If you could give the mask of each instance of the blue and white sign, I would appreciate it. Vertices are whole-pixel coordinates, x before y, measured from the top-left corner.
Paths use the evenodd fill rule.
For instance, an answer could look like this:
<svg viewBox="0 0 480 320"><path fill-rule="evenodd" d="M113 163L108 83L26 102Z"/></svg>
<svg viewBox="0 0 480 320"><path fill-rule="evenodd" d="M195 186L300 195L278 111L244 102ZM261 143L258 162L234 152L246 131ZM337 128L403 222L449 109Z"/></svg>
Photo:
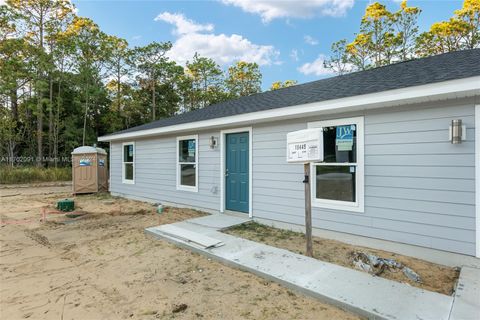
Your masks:
<svg viewBox="0 0 480 320"><path fill-rule="evenodd" d="M195 155L195 148L196 150L195 140L188 140L188 156L190 157L194 157Z"/></svg>
<svg viewBox="0 0 480 320"><path fill-rule="evenodd" d="M80 159L79 164L81 166L90 166L92 165L92 161L89 159Z"/></svg>
<svg viewBox="0 0 480 320"><path fill-rule="evenodd" d="M353 147L353 133L355 129L355 125L346 125L344 126L337 126L336 129L336 145L338 149L338 151L351 151Z"/></svg>

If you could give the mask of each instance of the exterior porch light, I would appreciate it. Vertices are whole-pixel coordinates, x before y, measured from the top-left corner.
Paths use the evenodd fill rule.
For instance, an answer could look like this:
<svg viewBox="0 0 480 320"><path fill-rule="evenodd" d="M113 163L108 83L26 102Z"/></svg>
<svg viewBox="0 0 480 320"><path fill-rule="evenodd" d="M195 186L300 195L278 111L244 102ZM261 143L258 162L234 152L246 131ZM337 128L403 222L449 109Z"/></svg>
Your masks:
<svg viewBox="0 0 480 320"><path fill-rule="evenodd" d="M452 120L449 132L450 134L450 140L452 144L460 144L462 141L466 139L466 130L465 125L462 125L462 120L460 119L455 119L457 120Z"/></svg>
<svg viewBox="0 0 480 320"><path fill-rule="evenodd" d="M213 136L212 135L209 139L209 145L210 149L215 149L217 146L217 138Z"/></svg>

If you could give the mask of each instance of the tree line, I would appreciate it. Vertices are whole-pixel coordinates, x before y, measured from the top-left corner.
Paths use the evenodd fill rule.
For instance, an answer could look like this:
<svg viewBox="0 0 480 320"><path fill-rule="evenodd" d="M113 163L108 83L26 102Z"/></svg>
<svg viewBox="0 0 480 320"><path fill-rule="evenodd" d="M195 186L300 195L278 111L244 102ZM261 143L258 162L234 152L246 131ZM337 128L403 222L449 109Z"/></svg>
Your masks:
<svg viewBox="0 0 480 320"><path fill-rule="evenodd" d="M423 32L419 32L418 19L422 11L419 7L408 6L407 1L403 0L398 11L394 12L389 11L386 6L378 2L368 5L360 23L359 32L354 35L354 40L349 42L344 38L332 44L331 49L332 54L323 64L337 74L343 74L354 71L359 71L417 58L440 54L454 51L472 49L480 47L480 0L464 0L462 7L454 12L453 16L447 21L442 21L432 24L429 30Z"/></svg>
<svg viewBox="0 0 480 320"><path fill-rule="evenodd" d="M153 42L143 46L131 47L126 40L103 32L93 20L77 15L74 5L68 0L7 0L5 5L0 5L0 155L3 163L14 164L15 160L23 157L34 159L38 166L57 166L59 159L68 159L72 150L79 145L92 145L98 136L200 108L219 102L260 92L262 75L256 63L239 61L224 70L212 59L195 54L183 67L167 56L173 45L169 42ZM376 2L368 6L360 24L360 30L352 42L341 40L332 45L332 53L324 66L339 74L376 67L414 58L452 51L479 47L480 0L465 0L461 9L457 10L450 20L433 24L428 31L419 33L417 21L422 9L408 6L404 0L397 12L389 12L384 5ZM294 80L274 82L269 89L274 90L297 84Z"/></svg>
<svg viewBox="0 0 480 320"><path fill-rule="evenodd" d="M256 63L239 61L224 71L211 59L196 54L182 67L166 56L173 45L169 42L153 42L143 46L130 48L126 40L103 32L95 22L90 19L76 15L74 6L69 0L7 0L6 5L0 6L0 96L1 156L10 161L21 156L34 156L38 166L44 165L46 160L52 159L50 165L57 165L57 159L68 157L72 149L80 145L91 145L101 135L210 105L228 99L260 92L262 76Z"/></svg>

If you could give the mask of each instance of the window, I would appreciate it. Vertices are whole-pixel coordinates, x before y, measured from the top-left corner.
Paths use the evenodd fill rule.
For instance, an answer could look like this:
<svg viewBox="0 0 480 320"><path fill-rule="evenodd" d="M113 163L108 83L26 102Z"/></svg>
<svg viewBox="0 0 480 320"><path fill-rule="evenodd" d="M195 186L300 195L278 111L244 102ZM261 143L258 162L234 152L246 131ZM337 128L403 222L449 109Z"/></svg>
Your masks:
<svg viewBox="0 0 480 320"><path fill-rule="evenodd" d="M177 140L177 189L180 190L191 191L198 192L198 138L197 134L192 136L178 137Z"/></svg>
<svg viewBox="0 0 480 320"><path fill-rule="evenodd" d="M135 151L134 142L130 142L128 143L123 143L122 148L123 146L122 155L122 179L123 183L128 183L132 184L134 183L135 171L134 158L135 160Z"/></svg>
<svg viewBox="0 0 480 320"><path fill-rule="evenodd" d="M312 164L311 172L312 182L312 205L319 207L343 210L364 212L364 150L363 127L363 117L356 118L342 119L309 123L309 128L321 127L323 132L324 161Z"/></svg>

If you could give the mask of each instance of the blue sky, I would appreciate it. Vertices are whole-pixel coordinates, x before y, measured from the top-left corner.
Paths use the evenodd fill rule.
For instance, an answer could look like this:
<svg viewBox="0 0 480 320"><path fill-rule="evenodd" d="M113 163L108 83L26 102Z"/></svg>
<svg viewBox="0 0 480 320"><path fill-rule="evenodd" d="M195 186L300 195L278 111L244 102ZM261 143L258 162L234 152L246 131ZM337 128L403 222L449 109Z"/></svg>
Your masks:
<svg viewBox="0 0 480 320"><path fill-rule="evenodd" d="M278 80L294 79L301 83L330 76L320 67L322 56L328 56L332 42L345 38L352 41L354 33L358 31L360 20L369 1L339 0L312 0L304 1L282 0L278 1L258 0L165 1L161 0L137 1L74 0L79 15L91 18L107 33L125 38L131 46L141 46L153 41L171 41L174 45L170 57L182 64L197 51L202 55L212 57L224 68L239 59L260 63L263 76L263 89L268 89L271 83ZM425 30L434 22L450 18L455 10L461 7L463 1L409 1L408 5L419 6L423 11L419 20L420 29ZM400 1L380 1L388 6L391 11L397 11Z"/></svg>

